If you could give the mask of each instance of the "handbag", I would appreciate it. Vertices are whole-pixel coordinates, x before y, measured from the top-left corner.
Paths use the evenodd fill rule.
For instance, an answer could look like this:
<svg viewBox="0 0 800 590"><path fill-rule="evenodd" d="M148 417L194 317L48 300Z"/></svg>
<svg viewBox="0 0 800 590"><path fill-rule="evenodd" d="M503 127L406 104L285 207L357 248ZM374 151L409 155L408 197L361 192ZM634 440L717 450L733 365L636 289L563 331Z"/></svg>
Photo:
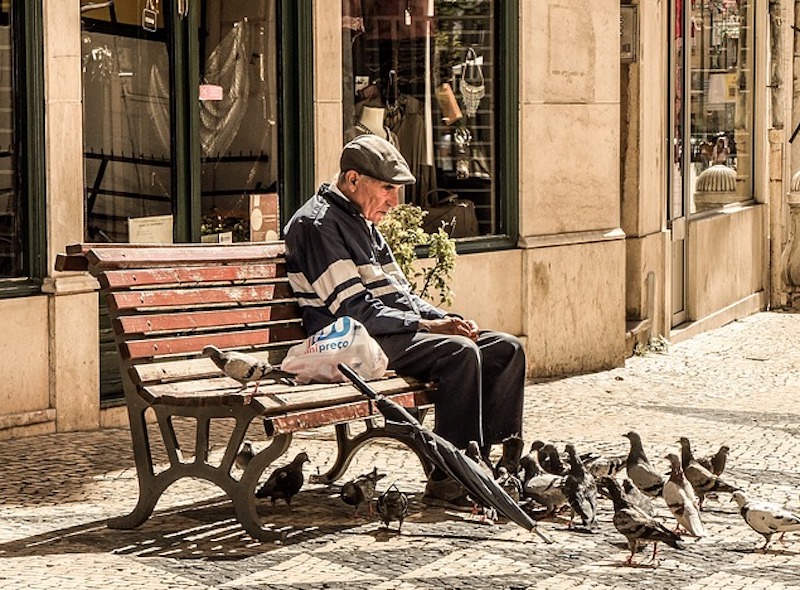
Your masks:
<svg viewBox="0 0 800 590"><path fill-rule="evenodd" d="M479 227L474 202L468 199L459 198L457 194L447 189L439 188L430 190L425 196L426 203L421 208L428 213L423 218L423 229L426 233L433 234L443 227L451 238L475 237L479 235ZM442 192L446 195L442 200L437 196Z"/></svg>

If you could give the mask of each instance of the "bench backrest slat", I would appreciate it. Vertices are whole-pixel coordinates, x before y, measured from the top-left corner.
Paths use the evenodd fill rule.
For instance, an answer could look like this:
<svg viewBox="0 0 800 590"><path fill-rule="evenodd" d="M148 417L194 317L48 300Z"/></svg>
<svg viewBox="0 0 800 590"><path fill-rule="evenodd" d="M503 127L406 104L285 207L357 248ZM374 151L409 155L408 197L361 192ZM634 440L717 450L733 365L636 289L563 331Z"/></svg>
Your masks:
<svg viewBox="0 0 800 590"><path fill-rule="evenodd" d="M106 299L109 309L117 311L147 308L166 308L171 307L180 309L190 306L211 306L215 304L254 304L279 299L291 300L291 289L287 283L277 283L275 284L234 286L230 287L191 288L185 289L181 288L137 291L119 291L110 293Z"/></svg>
<svg viewBox="0 0 800 590"><path fill-rule="evenodd" d="M116 333L149 335L147 334L183 332L187 331L238 326L256 326L278 321L292 320L298 317L299 309L295 303L288 304L240 308L224 308L213 310L129 315L116 317L112 324Z"/></svg>
<svg viewBox="0 0 800 590"><path fill-rule="evenodd" d="M303 338L304 333L302 327L298 324L290 324L269 328L223 332L205 333L196 335L160 338L150 338L117 342L122 359L142 359L181 355L192 355L199 354L206 345L214 345L223 350L230 349L236 349L259 348L271 343L275 344Z"/></svg>
<svg viewBox="0 0 800 590"><path fill-rule="evenodd" d="M227 283L254 282L260 279L267 280L273 279L279 275L285 275L285 264L281 261L267 264L259 264L218 266L162 268L108 271L103 273L101 286L110 289L120 288L156 286L161 285L187 285L218 282Z"/></svg>
<svg viewBox="0 0 800 590"><path fill-rule="evenodd" d="M267 260L279 258L284 254L283 243L263 243L265 244L230 245L200 244L145 247L132 248L127 245L119 247L95 248L89 249L85 255L93 272L116 269L148 268L200 265L207 266L215 264L234 264L242 262L255 263L262 263Z"/></svg>

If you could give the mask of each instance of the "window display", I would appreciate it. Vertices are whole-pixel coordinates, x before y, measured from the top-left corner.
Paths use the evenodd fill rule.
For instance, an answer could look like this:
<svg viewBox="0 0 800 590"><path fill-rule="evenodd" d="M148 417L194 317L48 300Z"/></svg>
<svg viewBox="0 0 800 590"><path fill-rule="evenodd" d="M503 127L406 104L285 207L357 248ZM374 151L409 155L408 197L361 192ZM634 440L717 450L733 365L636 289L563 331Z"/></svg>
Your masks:
<svg viewBox="0 0 800 590"><path fill-rule="evenodd" d="M689 187L692 211L701 211L752 198L751 166L753 111L753 96L752 15L751 0L692 0L688 6L687 33L684 39L687 44L689 80L684 81L689 88L690 168Z"/></svg>
<svg viewBox="0 0 800 590"><path fill-rule="evenodd" d="M451 0L343 0L343 51L344 141L369 132L379 135L395 144L407 160L418 181L405 189L404 201L426 208L435 208L439 220L442 207L457 199L474 205L475 221L457 229L451 225L447 230L457 237L497 234L500 226L494 177L495 149L495 3L488 0L455 1Z"/></svg>
<svg viewBox="0 0 800 590"><path fill-rule="evenodd" d="M20 277L23 272L23 261L22 200L16 185L15 131L13 58L12 51L11 3L5 1L0 11L0 86L0 102L3 106L0 110L0 278Z"/></svg>

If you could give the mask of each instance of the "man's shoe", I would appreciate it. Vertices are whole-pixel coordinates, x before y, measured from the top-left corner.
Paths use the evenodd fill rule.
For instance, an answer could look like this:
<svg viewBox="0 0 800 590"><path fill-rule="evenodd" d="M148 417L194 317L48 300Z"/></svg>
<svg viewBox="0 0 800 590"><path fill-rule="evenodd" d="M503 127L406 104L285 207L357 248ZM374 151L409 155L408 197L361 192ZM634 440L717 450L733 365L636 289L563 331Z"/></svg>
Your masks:
<svg viewBox="0 0 800 590"><path fill-rule="evenodd" d="M450 477L440 480L429 479L426 485L425 492L421 500L425 504L429 506L436 506L458 511L469 512L473 510L474 505L467 497L466 491L457 481Z"/></svg>

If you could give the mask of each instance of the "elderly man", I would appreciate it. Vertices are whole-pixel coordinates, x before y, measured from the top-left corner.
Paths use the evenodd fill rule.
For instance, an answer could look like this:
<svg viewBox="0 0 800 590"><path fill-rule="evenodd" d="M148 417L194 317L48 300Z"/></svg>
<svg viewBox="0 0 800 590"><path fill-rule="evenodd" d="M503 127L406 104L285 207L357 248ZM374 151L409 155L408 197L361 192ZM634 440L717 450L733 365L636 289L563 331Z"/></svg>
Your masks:
<svg viewBox="0 0 800 590"><path fill-rule="evenodd" d="M463 450L472 439L478 442L484 453L508 436L521 433L525 362L524 349L512 335L479 329L475 322L444 311L415 295L376 225L392 207L397 206L401 187L416 182L404 158L392 144L374 135L362 135L345 145L341 154L339 175L332 184L323 184L315 195L296 212L285 228L287 267L292 288L301 305L305 330L311 334L344 315L359 320L388 356L390 370L439 385L433 400L436 407L434 431ZM460 508L471 507L457 483L434 470L430 477L422 500L429 504Z"/></svg>

